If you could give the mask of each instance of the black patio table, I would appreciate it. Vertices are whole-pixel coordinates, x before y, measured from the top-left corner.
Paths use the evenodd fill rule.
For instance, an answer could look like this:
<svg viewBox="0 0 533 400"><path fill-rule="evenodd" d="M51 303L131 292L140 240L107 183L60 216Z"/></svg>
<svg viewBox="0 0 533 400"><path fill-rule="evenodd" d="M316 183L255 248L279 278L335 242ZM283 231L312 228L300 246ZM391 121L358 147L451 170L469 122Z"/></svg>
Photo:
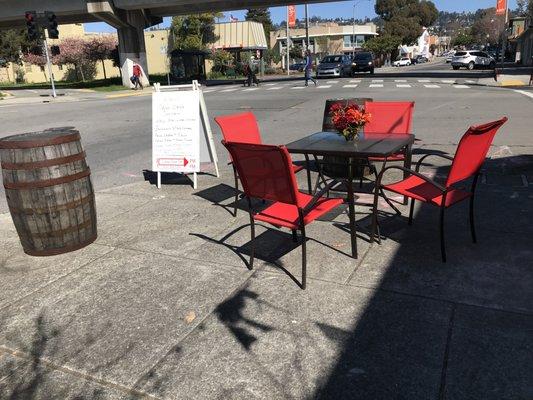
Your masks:
<svg viewBox="0 0 533 400"><path fill-rule="evenodd" d="M357 259L357 250L355 216L354 191L353 186L354 174L352 166L356 166L354 160L366 159L370 157L381 157L386 158L405 149L405 155L404 165L407 169L411 167L411 153L412 145L415 139L415 135L375 134L363 134L362 137L355 141L347 141L341 136L334 132L318 132L285 145L289 152L295 154L304 154L307 165L307 171L308 187L311 187L311 181L309 165L309 155L315 156L329 156L346 157L348 164L348 178L344 179L347 185L350 226L352 257ZM407 177L406 172L403 177Z"/></svg>

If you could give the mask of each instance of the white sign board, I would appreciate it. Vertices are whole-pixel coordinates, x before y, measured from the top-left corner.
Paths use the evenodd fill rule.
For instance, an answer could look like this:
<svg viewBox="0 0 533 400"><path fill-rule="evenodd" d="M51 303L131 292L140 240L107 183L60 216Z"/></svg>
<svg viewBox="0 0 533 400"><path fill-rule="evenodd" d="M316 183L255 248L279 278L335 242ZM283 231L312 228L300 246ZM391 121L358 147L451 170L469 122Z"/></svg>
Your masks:
<svg viewBox="0 0 533 400"><path fill-rule="evenodd" d="M153 93L152 120L152 171L161 172L195 173L200 171L200 102L199 91L179 91L157 92Z"/></svg>

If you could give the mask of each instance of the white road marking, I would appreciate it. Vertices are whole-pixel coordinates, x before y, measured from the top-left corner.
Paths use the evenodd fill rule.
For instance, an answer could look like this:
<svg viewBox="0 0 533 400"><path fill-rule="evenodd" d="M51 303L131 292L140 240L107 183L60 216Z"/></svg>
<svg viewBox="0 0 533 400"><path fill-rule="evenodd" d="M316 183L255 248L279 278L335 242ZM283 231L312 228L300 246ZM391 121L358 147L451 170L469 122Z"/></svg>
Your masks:
<svg viewBox="0 0 533 400"><path fill-rule="evenodd" d="M221 91L221 93L224 92L224 93L227 92L231 92L236 91L239 89L237 88L229 88L231 89L226 89Z"/></svg>
<svg viewBox="0 0 533 400"><path fill-rule="evenodd" d="M344 87L342 88L355 88L359 86L356 84L347 84L342 86Z"/></svg>
<svg viewBox="0 0 533 400"><path fill-rule="evenodd" d="M348 82L353 83L361 83L361 80L359 79L355 80L351 80Z"/></svg>
<svg viewBox="0 0 533 400"><path fill-rule="evenodd" d="M395 82L399 83L403 83L407 82L407 80L397 79L399 80L395 80Z"/></svg>
<svg viewBox="0 0 533 400"><path fill-rule="evenodd" d="M321 85L316 87L319 89L324 89L331 88L331 85Z"/></svg>
<svg viewBox="0 0 533 400"><path fill-rule="evenodd" d="M399 88L411 88L411 85L409 84L397 84L396 86Z"/></svg>
<svg viewBox="0 0 533 400"><path fill-rule="evenodd" d="M283 88L282 86L275 86L277 87L272 87L265 89L268 90L279 90Z"/></svg>
<svg viewBox="0 0 533 400"><path fill-rule="evenodd" d="M461 89L465 89L470 88L469 86L465 85L453 85L454 88Z"/></svg>
<svg viewBox="0 0 533 400"><path fill-rule="evenodd" d="M424 87L429 88L440 88L440 86L435 84L425 84Z"/></svg>
<svg viewBox="0 0 533 400"><path fill-rule="evenodd" d="M456 82L455 80L441 80L442 83L452 84Z"/></svg>
<svg viewBox="0 0 533 400"><path fill-rule="evenodd" d="M370 84L369 87L372 88L383 88L383 84Z"/></svg>
<svg viewBox="0 0 533 400"><path fill-rule="evenodd" d="M259 89L257 88L247 88L249 89L244 89L243 91L247 92L251 91L255 91Z"/></svg>
<svg viewBox="0 0 533 400"><path fill-rule="evenodd" d="M467 80L464 82L472 84L477 83L476 81L472 80Z"/></svg>
<svg viewBox="0 0 533 400"><path fill-rule="evenodd" d="M522 90L513 90L517 93L522 94L528 97L533 99L533 92L524 91Z"/></svg>
<svg viewBox="0 0 533 400"><path fill-rule="evenodd" d="M265 83L264 86L272 86L276 85L276 83Z"/></svg>
<svg viewBox="0 0 533 400"><path fill-rule="evenodd" d="M373 83L378 82L383 82L383 79L373 79L372 81Z"/></svg>
<svg viewBox="0 0 533 400"><path fill-rule="evenodd" d="M418 82L423 83L427 83L432 82L428 79L419 79Z"/></svg>
<svg viewBox="0 0 533 400"><path fill-rule="evenodd" d="M325 83L330 84L336 84L339 82L337 81L328 81Z"/></svg>
<svg viewBox="0 0 533 400"><path fill-rule="evenodd" d="M211 89L209 90L203 90L203 93L209 93L214 92L217 90L215 89Z"/></svg>
<svg viewBox="0 0 533 400"><path fill-rule="evenodd" d="M291 89L305 89L305 86L294 86L296 87L292 87Z"/></svg>

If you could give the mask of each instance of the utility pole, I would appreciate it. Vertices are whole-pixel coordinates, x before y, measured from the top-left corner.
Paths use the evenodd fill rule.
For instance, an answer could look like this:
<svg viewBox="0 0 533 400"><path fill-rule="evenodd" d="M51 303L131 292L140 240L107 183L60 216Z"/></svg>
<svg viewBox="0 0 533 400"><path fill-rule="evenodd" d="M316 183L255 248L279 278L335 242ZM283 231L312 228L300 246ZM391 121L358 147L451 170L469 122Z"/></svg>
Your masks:
<svg viewBox="0 0 533 400"><path fill-rule="evenodd" d="M290 48L289 29L289 6L287 6L287 10L286 27L286 66L287 74L289 77L290 73L289 64L290 63L289 46Z"/></svg>
<svg viewBox="0 0 533 400"><path fill-rule="evenodd" d="M306 51L310 50L309 49L309 22L308 9L308 5L306 2L305 7L305 11L306 29Z"/></svg>
<svg viewBox="0 0 533 400"><path fill-rule="evenodd" d="M50 59L49 54L47 41L43 31L43 33L44 37L43 42L45 54L47 62L47 66L50 78L52 90L52 97L56 98L57 97L53 75Z"/></svg>
<svg viewBox="0 0 533 400"><path fill-rule="evenodd" d="M352 34L352 44L351 42L352 48L352 58L354 58L355 54L355 18L356 4L354 1L353 10L353 22L352 29L353 27Z"/></svg>

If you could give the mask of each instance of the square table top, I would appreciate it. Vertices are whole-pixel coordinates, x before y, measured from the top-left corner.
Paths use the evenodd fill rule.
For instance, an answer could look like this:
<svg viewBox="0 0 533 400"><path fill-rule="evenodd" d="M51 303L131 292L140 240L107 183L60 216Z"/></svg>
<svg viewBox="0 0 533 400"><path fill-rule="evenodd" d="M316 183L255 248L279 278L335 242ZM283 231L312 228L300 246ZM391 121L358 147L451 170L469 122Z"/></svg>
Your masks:
<svg viewBox="0 0 533 400"><path fill-rule="evenodd" d="M371 157L386 157L398 152L403 148L414 142L415 136L411 134L367 134L355 141L347 141L340 135L335 132L318 132L285 145L290 153L301 154L328 155L334 155L358 158Z"/></svg>

